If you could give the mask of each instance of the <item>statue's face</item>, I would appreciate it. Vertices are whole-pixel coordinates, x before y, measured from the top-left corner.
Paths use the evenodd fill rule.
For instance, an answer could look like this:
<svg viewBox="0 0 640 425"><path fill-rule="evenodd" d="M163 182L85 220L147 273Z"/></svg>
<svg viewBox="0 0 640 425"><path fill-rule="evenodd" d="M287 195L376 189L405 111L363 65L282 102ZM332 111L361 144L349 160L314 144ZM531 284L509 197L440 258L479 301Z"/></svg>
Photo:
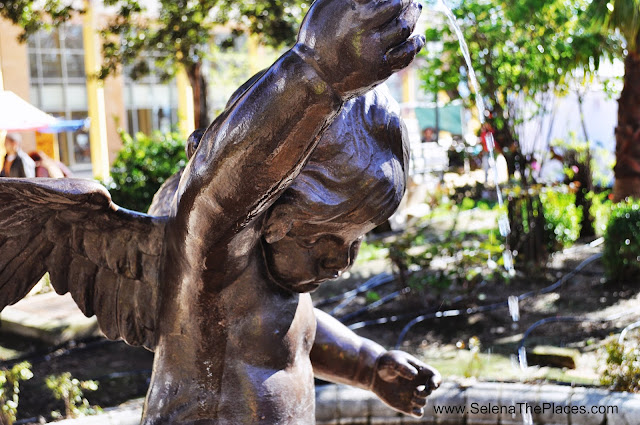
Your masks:
<svg viewBox="0 0 640 425"><path fill-rule="evenodd" d="M344 223L316 224L293 221L290 229L286 235L276 241L264 242L264 248L266 264L272 279L282 287L295 292L310 292L318 288L322 282L336 278L352 266L359 249L363 235L374 227L370 224L362 225Z"/></svg>

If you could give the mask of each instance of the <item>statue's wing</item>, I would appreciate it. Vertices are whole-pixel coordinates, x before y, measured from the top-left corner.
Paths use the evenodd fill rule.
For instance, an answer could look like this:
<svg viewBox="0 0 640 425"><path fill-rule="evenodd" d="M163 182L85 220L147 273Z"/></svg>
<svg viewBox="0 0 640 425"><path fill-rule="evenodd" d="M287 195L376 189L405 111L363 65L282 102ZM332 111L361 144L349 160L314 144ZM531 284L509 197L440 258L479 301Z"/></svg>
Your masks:
<svg viewBox="0 0 640 425"><path fill-rule="evenodd" d="M127 343L153 348L164 230L166 220L125 210L112 203L109 193L99 184L88 180L72 179L2 179L0 181L0 310L24 297L48 270L55 292L62 294L69 292L83 313L88 316L96 315L101 329L109 339L123 338Z"/></svg>
<svg viewBox="0 0 640 425"><path fill-rule="evenodd" d="M148 210L148 214L155 216L170 216L174 198L177 191L184 168L183 168L166 180L154 195L152 202Z"/></svg>

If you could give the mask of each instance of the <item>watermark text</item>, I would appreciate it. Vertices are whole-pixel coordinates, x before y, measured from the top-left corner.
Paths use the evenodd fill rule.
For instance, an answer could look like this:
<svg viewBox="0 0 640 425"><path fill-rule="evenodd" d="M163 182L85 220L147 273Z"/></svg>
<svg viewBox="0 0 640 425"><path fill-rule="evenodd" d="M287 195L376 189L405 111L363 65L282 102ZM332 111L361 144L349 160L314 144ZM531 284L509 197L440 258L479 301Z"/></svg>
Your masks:
<svg viewBox="0 0 640 425"><path fill-rule="evenodd" d="M539 414L575 415L598 414L618 414L618 406L597 406L571 405L551 403L531 404L524 402L515 403L510 405L492 404L481 404L473 401L469 406L453 405L434 405L433 410L436 415L447 414L463 415L468 412L472 414L489 414L496 415L501 414L510 415Z"/></svg>

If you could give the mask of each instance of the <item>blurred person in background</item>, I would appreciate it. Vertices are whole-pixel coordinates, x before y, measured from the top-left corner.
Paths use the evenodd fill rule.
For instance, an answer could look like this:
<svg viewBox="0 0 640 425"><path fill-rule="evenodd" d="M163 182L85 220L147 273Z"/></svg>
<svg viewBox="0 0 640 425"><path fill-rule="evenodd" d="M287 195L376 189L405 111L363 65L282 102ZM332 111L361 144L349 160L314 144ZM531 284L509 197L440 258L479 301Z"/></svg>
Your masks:
<svg viewBox="0 0 640 425"><path fill-rule="evenodd" d="M35 177L35 162L22 150L20 146L22 139L21 135L17 133L8 133L5 138L5 147L6 153L0 177Z"/></svg>
<svg viewBox="0 0 640 425"><path fill-rule="evenodd" d="M29 154L29 155L35 163L36 169L35 173L37 177L46 177L55 178L72 177L72 172L64 164L51 158L42 151L35 151Z"/></svg>

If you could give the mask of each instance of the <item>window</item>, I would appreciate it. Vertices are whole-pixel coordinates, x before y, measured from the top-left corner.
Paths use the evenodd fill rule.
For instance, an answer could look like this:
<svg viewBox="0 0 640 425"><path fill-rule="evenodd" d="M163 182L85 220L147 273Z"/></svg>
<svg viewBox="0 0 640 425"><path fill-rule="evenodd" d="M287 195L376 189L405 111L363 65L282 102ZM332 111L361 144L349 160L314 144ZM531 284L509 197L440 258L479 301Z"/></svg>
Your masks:
<svg viewBox="0 0 640 425"><path fill-rule="evenodd" d="M31 101L42 110L62 119L83 119L87 117L87 108L86 77L84 65L84 55L82 29L81 25L66 25L51 31L41 31L28 38L28 53L31 82ZM90 164L90 158L88 134L79 132L58 133L58 141L62 161L74 169L85 168Z"/></svg>
<svg viewBox="0 0 640 425"><path fill-rule="evenodd" d="M147 58L147 63L150 73L137 80L130 79L130 67L124 68L125 90L124 95L127 114L127 131L131 134L138 132L148 134L155 130L167 132L178 126L177 111L177 91L175 79L168 81L163 81L161 77L161 71L157 69L153 56Z"/></svg>

